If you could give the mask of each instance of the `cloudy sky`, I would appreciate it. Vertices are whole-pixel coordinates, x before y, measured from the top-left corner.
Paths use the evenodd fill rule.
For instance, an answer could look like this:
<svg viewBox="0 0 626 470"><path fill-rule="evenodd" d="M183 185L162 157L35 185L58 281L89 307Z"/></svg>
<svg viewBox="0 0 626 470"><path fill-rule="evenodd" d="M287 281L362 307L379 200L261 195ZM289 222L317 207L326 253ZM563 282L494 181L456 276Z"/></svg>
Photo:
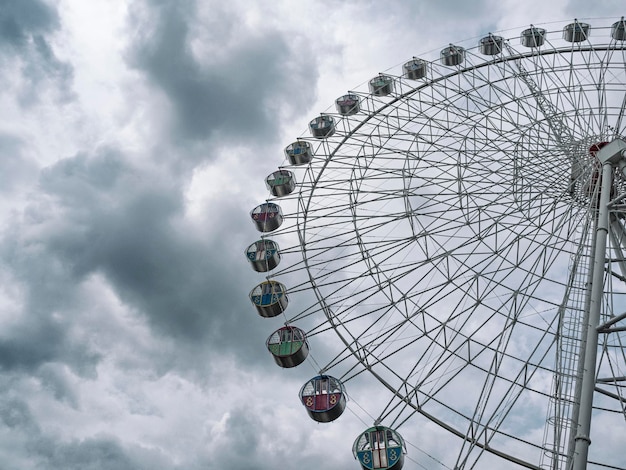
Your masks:
<svg viewBox="0 0 626 470"><path fill-rule="evenodd" d="M246 264L243 249L257 237L247 212L267 197L263 178L283 163L282 148L304 132L309 119L329 107L337 96L413 56L440 49L448 43L502 30L572 18L619 17L624 14L622 0L435 1L307 0L0 0L0 469L203 469L358 468L349 449L366 413L354 406L347 418L325 426L309 421L297 398L298 388L315 372L309 367L292 371L279 370L265 351L264 340L275 327L256 315L247 294L260 278ZM404 468L444 468L445 444L424 436Z"/></svg>

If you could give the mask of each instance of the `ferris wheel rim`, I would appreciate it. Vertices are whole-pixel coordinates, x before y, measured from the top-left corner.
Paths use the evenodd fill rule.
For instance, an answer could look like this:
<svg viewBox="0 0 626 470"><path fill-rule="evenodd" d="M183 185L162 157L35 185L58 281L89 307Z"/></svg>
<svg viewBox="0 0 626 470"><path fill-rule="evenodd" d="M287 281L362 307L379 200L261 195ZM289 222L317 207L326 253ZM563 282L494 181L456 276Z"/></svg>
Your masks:
<svg viewBox="0 0 626 470"><path fill-rule="evenodd" d="M317 215L308 216L313 210L315 190L324 189L324 178L335 157L339 157L343 147L349 145L350 141L360 130L368 125L384 110L391 109L406 100L439 82L452 79L491 66L510 63L536 57L557 56L573 51L577 53L595 52L624 51L626 48L623 43L619 46L614 40L611 44L600 46L592 44L572 44L568 47L552 48L513 55L500 54L496 57L464 68L458 67L446 75L431 80L427 80L413 88L380 101L381 107L372 112L365 113L354 127L349 127L342 139L334 140L332 144L325 138L317 141L325 158L313 171L311 162L307 167L307 189L298 196L297 235L303 262L310 284L327 322L338 335L345 347L355 359L380 382L399 399L434 422L440 421L443 428L464 439L469 440L468 434L462 432L439 419L409 399L407 394L400 394L398 386L395 387L373 369L366 361L361 359L362 353L358 347L361 335L354 336L340 315L333 311L334 303L327 301L328 291L321 291L322 285L332 282L319 277L316 264L316 253L309 248L311 240L316 241L308 235L317 228L314 223L308 223L316 220ZM385 269L378 266L375 259L370 260L375 264L369 265L366 242L362 241L357 222L357 206L356 201L349 206L352 216L356 241L363 262L369 266L370 271L378 270L379 275L386 276ZM506 459L528 468L541 468L490 446L488 441L484 444L474 439L473 444ZM365 176L360 179L350 178L350 194L359 192ZM352 167L352 175L357 175L357 169L367 175L368 167ZM541 362L533 363L529 358L524 361L525 367L532 364L537 370L541 368ZM573 110L574 117L569 119L578 119L580 115L589 112L586 108L581 111ZM593 196L583 194L581 205L593 200ZM583 134L591 143L598 142L601 136L590 137ZM523 441L527 444L545 450L545 448L528 441ZM534 267L529 267L527 273L534 277ZM411 201L407 195L406 200L407 206L411 207ZM359 92L349 92L363 97L367 95ZM465 341L469 341L467 335L459 334ZM526 292L523 294L531 298L535 294ZM491 428L487 425L483 429L487 433ZM584 146L586 140L575 144ZM464 367L474 366L480 368L468 362ZM395 304L391 297L387 297L391 304ZM439 401L434 395L428 399ZM512 435L508 436L514 439L524 440ZM433 343L438 343L437 337L433 337ZM506 357L510 354L505 351L502 357ZM533 133L534 129L528 129L528 134ZM501 435L506 433L495 428ZM384 358L379 361L384 367ZM405 386L410 376L403 381ZM564 145L558 141L556 147ZM542 230L541 225L537 224L537 229ZM570 280L561 282L563 286ZM531 239L532 243L541 243ZM382 292L382 296L387 296L386 292ZM569 253L573 255L574 247ZM622 113L625 108L622 103ZM568 237L563 237L560 243ZM395 77L401 81L402 77ZM530 95L524 97L529 100ZM523 216L530 217L530 213ZM474 236L481 236L478 232ZM407 217L412 222L413 218ZM504 289L509 289L508 284ZM407 215L410 209L406 209ZM487 86L492 84L488 81ZM516 383L504 378L512 383Z"/></svg>

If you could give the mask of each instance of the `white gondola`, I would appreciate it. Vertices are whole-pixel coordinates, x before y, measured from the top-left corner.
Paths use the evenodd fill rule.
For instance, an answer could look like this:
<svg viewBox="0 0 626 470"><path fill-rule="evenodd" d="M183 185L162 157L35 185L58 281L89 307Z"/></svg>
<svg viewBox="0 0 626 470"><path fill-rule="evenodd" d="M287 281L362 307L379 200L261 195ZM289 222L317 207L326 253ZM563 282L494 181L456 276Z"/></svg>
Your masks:
<svg viewBox="0 0 626 470"><path fill-rule="evenodd" d="M448 47L443 49L440 54L441 63L446 66L453 66L460 65L464 61L465 55L465 49L461 47L450 44Z"/></svg>
<svg viewBox="0 0 626 470"><path fill-rule="evenodd" d="M392 93L394 89L394 81L392 77L385 75L381 74L369 80L369 89L371 94L375 96L386 96Z"/></svg>
<svg viewBox="0 0 626 470"><path fill-rule="evenodd" d="M540 47L545 43L546 31L545 29L535 27L531 25L531 27L522 31L521 36L521 42L523 46L532 48L536 48Z"/></svg>
<svg viewBox="0 0 626 470"><path fill-rule="evenodd" d="M340 97L335 101L336 107L338 113L345 116L357 114L360 110L360 99L358 95L354 94L347 94Z"/></svg>
<svg viewBox="0 0 626 470"><path fill-rule="evenodd" d="M480 51L483 55L487 55L492 56L502 53L504 40L501 36L495 36L490 34L479 41L479 47Z"/></svg>
<svg viewBox="0 0 626 470"><path fill-rule="evenodd" d="M297 141L290 144L285 148L284 152L289 161L291 165L301 165L308 164L311 160L313 155L311 147L309 143L305 141Z"/></svg>
<svg viewBox="0 0 626 470"><path fill-rule="evenodd" d="M271 194L277 197L281 197L289 194L293 192L296 186L295 177L293 173L287 170L278 170L266 177L266 187L270 190Z"/></svg>
<svg viewBox="0 0 626 470"><path fill-rule="evenodd" d="M427 71L427 62L420 59L415 58L403 64L403 73L405 78L413 80L417 80L426 77Z"/></svg>
<svg viewBox="0 0 626 470"><path fill-rule="evenodd" d="M581 42L587 39L588 35L589 35L590 25L586 23L581 23L576 20L574 21L576 22L566 25L563 31L563 39L569 42Z"/></svg>
<svg viewBox="0 0 626 470"><path fill-rule="evenodd" d="M626 40L626 22L622 16L620 21L613 23L611 30L611 37L616 40L622 41Z"/></svg>

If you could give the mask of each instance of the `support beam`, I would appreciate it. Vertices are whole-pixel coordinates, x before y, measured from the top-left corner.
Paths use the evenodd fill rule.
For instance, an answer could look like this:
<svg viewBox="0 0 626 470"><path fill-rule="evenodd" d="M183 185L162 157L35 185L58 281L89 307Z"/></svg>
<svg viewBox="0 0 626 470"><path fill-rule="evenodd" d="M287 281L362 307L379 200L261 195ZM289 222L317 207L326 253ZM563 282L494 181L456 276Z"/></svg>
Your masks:
<svg viewBox="0 0 626 470"><path fill-rule="evenodd" d="M573 470L586 470L587 464L589 447L591 443L590 437L591 419L595 387L598 340L598 328L602 306L604 282L603 283L607 241L609 226L609 211L608 206L612 183L612 173L613 169L611 161L605 161L602 166L602 174L594 252L595 252L593 267L588 319L586 327L586 336L582 346L585 350L580 401L580 407L576 432L573 465Z"/></svg>
<svg viewBox="0 0 626 470"><path fill-rule="evenodd" d="M599 331L607 328L624 319L626 319L626 312L612 318L608 321L598 326Z"/></svg>

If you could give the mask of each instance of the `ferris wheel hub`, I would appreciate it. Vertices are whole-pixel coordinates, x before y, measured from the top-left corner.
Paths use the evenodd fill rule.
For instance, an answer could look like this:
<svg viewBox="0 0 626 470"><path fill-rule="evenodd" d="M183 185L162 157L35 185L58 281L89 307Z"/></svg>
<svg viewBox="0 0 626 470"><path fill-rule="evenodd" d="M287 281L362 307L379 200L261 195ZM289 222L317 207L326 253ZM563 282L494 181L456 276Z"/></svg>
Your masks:
<svg viewBox="0 0 626 470"><path fill-rule="evenodd" d="M605 163L617 164L626 157L626 142L620 139L616 139L609 143L602 143L605 144L601 146L597 152L597 157L600 162L604 164Z"/></svg>

